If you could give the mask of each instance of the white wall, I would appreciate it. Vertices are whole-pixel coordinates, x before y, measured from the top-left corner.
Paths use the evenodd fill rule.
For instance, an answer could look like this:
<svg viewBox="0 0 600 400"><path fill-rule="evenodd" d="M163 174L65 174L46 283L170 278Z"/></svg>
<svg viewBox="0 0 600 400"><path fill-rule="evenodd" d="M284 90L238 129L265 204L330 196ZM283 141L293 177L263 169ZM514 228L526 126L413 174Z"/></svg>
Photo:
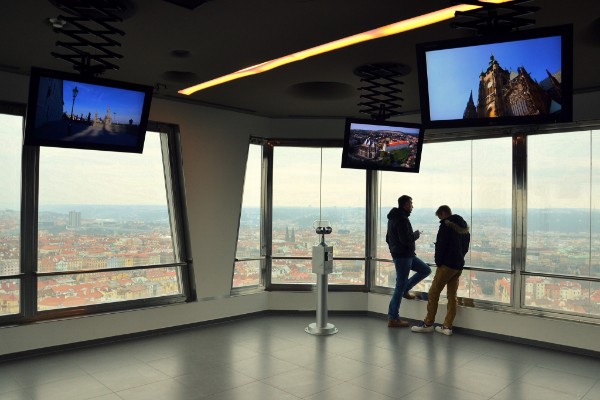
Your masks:
<svg viewBox="0 0 600 400"><path fill-rule="evenodd" d="M267 292L236 297L229 297L248 143L249 136L280 138L312 138L341 139L344 121L332 119L273 120L177 102L155 99L152 105L150 119L160 122L175 123L180 126L191 242L198 297L198 302L114 313L0 328L0 355L145 331L207 321L266 310L315 310L315 293ZM591 339L597 335L597 326L472 309L460 309L456 325L472 329L600 351L600 343ZM330 293L329 310L368 311L385 314L390 296L362 293ZM25 103L27 94L28 77L0 72L0 100ZM600 119L600 113L594 104L599 104L600 93L576 96L577 119ZM405 302L402 313L408 318L421 319L424 314L424 302Z"/></svg>

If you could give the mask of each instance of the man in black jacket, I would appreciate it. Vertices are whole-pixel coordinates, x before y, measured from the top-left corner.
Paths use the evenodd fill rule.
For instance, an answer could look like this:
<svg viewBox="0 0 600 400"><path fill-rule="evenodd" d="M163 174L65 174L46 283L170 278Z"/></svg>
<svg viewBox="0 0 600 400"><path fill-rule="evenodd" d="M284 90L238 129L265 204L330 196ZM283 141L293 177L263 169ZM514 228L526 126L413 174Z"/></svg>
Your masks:
<svg viewBox="0 0 600 400"><path fill-rule="evenodd" d="M388 214L388 221L386 238L395 267L396 273L396 285L388 309L388 327L409 327L409 322L400 319L399 310L402 298L412 299L415 297L409 293L411 289L431 273L431 268L424 262L416 256L415 249L415 241L421 236L419 231L413 231L409 218L411 212L413 208L412 197L403 194L398 200L398 208L393 208ZM411 269L416 273L409 280L408 276Z"/></svg>
<svg viewBox="0 0 600 400"><path fill-rule="evenodd" d="M441 220L435 244L435 261L437 268L428 296L427 315L422 323L410 329L414 332L432 332L434 329L433 325L437 311L440 294L444 287L447 286L447 313L443 325L435 327L435 331L447 335L452 335L452 328L457 306L457 292L461 273L465 263L464 258L468 250L470 242L470 236L468 224L461 216L452 213L450 208L446 205L441 205L436 212L436 216Z"/></svg>

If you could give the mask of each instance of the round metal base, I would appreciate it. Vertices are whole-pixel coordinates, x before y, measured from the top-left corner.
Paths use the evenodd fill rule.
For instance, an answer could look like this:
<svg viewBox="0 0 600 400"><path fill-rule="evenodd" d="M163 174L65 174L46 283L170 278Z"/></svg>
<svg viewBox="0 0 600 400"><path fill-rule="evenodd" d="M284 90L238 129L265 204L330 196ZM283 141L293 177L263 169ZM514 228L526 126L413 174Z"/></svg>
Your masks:
<svg viewBox="0 0 600 400"><path fill-rule="evenodd" d="M305 328L305 332L306 332L313 335L330 335L334 334L338 332L338 330L334 325L329 323L324 327L318 327L316 323L312 323L307 327Z"/></svg>

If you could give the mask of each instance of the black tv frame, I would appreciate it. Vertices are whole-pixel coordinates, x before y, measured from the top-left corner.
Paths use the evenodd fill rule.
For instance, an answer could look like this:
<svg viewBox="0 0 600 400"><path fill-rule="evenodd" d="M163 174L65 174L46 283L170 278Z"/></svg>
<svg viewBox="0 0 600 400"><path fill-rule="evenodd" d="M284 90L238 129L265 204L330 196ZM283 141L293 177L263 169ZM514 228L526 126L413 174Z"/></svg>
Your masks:
<svg viewBox="0 0 600 400"><path fill-rule="evenodd" d="M421 122L426 129L490 126L505 126L527 124L540 124L572 122L573 118L573 26L569 24L550 27L537 28L493 35L445 40L418 44L416 48L421 114ZM432 119L426 56L427 52L461 48L499 43L513 42L559 36L561 43L561 110L557 113L522 116L485 117L465 119L461 118L451 119ZM464 101L466 107L469 93L465 93ZM479 93L473 93L475 104ZM553 73L557 71L549 71Z"/></svg>
<svg viewBox="0 0 600 400"><path fill-rule="evenodd" d="M384 121L371 119L351 118L346 118L345 123L341 167L346 168L400 172L418 173L420 169L421 156L425 132L421 124L393 121ZM410 128L418 131L417 138L415 160L413 167L392 166L384 165L378 162L373 162L368 160L358 161L352 158L350 154L352 149L350 143L352 132L351 128L353 124L365 124L380 127L383 131L386 127L403 128Z"/></svg>
<svg viewBox="0 0 600 400"><path fill-rule="evenodd" d="M27 146L41 146L136 153L143 153L144 143L153 91L153 87L144 85L42 68L32 67L31 71L28 102L25 123L23 144ZM134 125L132 117L130 123L116 125L118 129L106 131L104 123L102 132L97 131L92 135L85 135L77 131L93 125L91 111L85 120L73 120L67 113L71 99L64 99L60 93L62 101L62 118L56 118L58 105L54 104L53 117L46 120L46 127L36 126L36 120L42 111L38 105L41 96L50 96L50 90L45 93L41 93L40 83L46 78L60 82L61 89L66 80L80 85L93 85L110 90L115 89L136 92L136 96L144 96L139 109L139 123ZM76 97L72 101L76 105Z"/></svg>

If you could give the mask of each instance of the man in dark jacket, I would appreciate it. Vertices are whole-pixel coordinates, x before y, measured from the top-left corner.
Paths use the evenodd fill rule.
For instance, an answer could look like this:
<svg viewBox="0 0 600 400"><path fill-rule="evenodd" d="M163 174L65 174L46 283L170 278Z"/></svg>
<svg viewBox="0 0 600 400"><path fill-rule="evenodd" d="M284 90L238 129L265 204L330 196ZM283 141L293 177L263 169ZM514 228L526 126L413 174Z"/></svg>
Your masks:
<svg viewBox="0 0 600 400"><path fill-rule="evenodd" d="M460 216L452 213L450 208L446 205L441 205L436 212L436 216L441 220L435 244L435 261L437 268L428 296L427 315L422 323L410 329L414 332L432 332L434 329L433 325L437 311L440 294L444 287L447 286L447 313L443 325L435 327L435 331L447 335L452 335L452 328L457 306L457 292L461 273L465 263L464 258L469 249L470 239L469 227L465 220Z"/></svg>
<svg viewBox="0 0 600 400"><path fill-rule="evenodd" d="M431 273L431 268L424 262L416 256L415 249L415 241L421 236L419 231L413 231L409 218L411 212L413 208L412 198L406 195L402 195L398 200L398 208L393 208L388 214L388 221L386 238L395 267L396 273L396 285L388 309L388 327L405 327L410 326L408 322L400 319L399 310L402 298L412 299L415 297L409 293L411 289ZM416 273L409 280L408 276L411 269Z"/></svg>

